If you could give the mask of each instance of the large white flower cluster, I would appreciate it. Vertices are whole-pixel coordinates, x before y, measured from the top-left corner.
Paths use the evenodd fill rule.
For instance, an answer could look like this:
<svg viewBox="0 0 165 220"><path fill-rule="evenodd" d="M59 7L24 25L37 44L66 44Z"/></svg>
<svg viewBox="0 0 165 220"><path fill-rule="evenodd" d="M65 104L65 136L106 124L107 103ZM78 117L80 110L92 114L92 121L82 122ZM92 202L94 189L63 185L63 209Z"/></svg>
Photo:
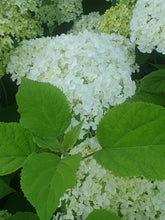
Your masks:
<svg viewBox="0 0 165 220"><path fill-rule="evenodd" d="M143 178L138 177L128 178L122 178L114 176L112 172L105 169L98 164L97 164L96 160L91 157L88 157L82 161L79 169L77 175L77 183L75 187L67 190L63 197L61 197L59 207L64 203L66 207L66 212L60 213L59 211L53 218L53 220L67 220L65 219L74 220L74 219L81 220L85 220L89 213L93 211L93 209L100 209L102 208L110 211L122 217L123 220L149 220L153 219L165 220L165 181L150 181ZM91 153L91 149L87 142L81 144L71 151L71 154L82 152L83 156Z"/></svg>
<svg viewBox="0 0 165 220"><path fill-rule="evenodd" d="M131 79L131 73L137 69L135 62L134 48L130 41L122 36L111 34L113 35L103 34L97 34L86 31L77 35L70 34L58 36L51 38L49 37L26 41L23 41L19 47L15 51L11 53L7 68L7 72L12 74L12 79L17 81L18 85L21 81L21 77L25 77L42 82L48 82L60 88L66 95L70 103L71 108L74 112L74 116L79 116L81 121L84 119L83 129L89 130L91 126L94 131L96 127L103 115L110 107L123 102L129 97L133 95L135 91L135 84ZM74 118L72 125L76 125L76 121ZM84 135L82 130L81 137Z"/></svg>
<svg viewBox="0 0 165 220"><path fill-rule="evenodd" d="M164 17L165 11L165 1L163 0L138 0L136 4L135 8L133 11L133 16L130 24L131 34L131 40L137 44L140 51L143 52L151 53L153 49L154 49L160 53L165 54L165 15Z"/></svg>
<svg viewBox="0 0 165 220"><path fill-rule="evenodd" d="M101 32L99 30L99 24L102 18L102 14L101 16L99 12L92 12L87 15L81 15L81 17L76 20L74 20L74 23L72 29L67 32L69 33L78 34L79 32L83 32L87 29L88 31L97 33Z"/></svg>

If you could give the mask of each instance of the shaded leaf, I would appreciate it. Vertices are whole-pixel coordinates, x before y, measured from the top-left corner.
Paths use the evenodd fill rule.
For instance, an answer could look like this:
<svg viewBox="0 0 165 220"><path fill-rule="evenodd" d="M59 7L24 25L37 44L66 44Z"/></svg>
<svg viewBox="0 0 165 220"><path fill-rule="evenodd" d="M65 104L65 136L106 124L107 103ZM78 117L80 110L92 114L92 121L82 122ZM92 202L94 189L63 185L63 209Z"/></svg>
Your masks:
<svg viewBox="0 0 165 220"><path fill-rule="evenodd" d="M22 171L21 180L21 186L27 198L36 209L37 213L41 220L49 220L58 206L60 197L64 194L65 190L73 187L76 182L76 172L80 164L81 156L79 155L70 156L63 159L60 159L57 155L49 153L45 153L37 154L34 153L27 158Z"/></svg>
<svg viewBox="0 0 165 220"><path fill-rule="evenodd" d="M15 191L14 189L13 189L0 178L0 199L9 194Z"/></svg>
<svg viewBox="0 0 165 220"><path fill-rule="evenodd" d="M151 93L165 93L165 69L159 69L159 70L152 72L146 76L141 80L141 83L140 90L143 91Z"/></svg>
<svg viewBox="0 0 165 220"><path fill-rule="evenodd" d="M1 206L4 210L8 210L11 214L15 214L17 212L35 212L35 210L33 206L28 202L24 195L21 191L17 191L13 193L6 198L4 202L3 200L3 206Z"/></svg>
<svg viewBox="0 0 165 220"><path fill-rule="evenodd" d="M22 167L25 158L35 150L35 145L33 142L31 134L19 124L17 123L5 123L1 122L0 125L0 174L1 176L6 175L15 171L21 167Z"/></svg>
<svg viewBox="0 0 165 220"><path fill-rule="evenodd" d="M137 91L134 96L133 96L125 101L128 102L145 102L154 104L163 106L164 108L165 106L165 93L153 94L155 93L150 93L142 91Z"/></svg>
<svg viewBox="0 0 165 220"><path fill-rule="evenodd" d="M1 106L0 109L0 121L7 122L18 122L19 120L19 115L17 111L17 106L15 102L14 104L3 108Z"/></svg>
<svg viewBox="0 0 165 220"><path fill-rule="evenodd" d="M17 213L7 218L6 220L39 220L39 217L35 214L31 212L17 212Z"/></svg>
<svg viewBox="0 0 165 220"><path fill-rule="evenodd" d="M161 64L151 64L158 69L165 69L165 65Z"/></svg>

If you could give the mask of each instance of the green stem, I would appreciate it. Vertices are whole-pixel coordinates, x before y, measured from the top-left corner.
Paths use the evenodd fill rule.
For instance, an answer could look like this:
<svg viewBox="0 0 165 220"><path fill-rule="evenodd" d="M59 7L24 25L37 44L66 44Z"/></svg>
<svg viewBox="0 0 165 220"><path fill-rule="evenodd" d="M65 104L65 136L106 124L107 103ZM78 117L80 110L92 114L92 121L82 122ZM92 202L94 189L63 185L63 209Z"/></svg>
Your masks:
<svg viewBox="0 0 165 220"><path fill-rule="evenodd" d="M93 155L97 152L103 150L101 149L99 150L98 150L87 155L81 158L84 159L85 159Z"/></svg>

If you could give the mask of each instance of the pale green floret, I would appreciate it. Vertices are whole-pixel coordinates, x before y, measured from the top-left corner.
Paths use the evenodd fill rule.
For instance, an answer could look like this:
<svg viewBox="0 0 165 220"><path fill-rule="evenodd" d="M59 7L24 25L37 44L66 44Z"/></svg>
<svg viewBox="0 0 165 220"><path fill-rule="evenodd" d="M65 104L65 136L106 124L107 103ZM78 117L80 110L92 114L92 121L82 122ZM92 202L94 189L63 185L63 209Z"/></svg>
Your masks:
<svg viewBox="0 0 165 220"><path fill-rule="evenodd" d="M40 24L32 15L32 11L29 10L31 9L36 10L37 4L37 0L35 3L31 1L21 1L20 4L18 0L6 1L8 0L1 0L0 3L1 12L0 15L0 68L0 76L1 78L5 71L4 68L3 60L5 59L6 55L10 49L11 50L14 46L14 39L18 42L22 40L22 39L33 38L43 33L42 28Z"/></svg>
<svg viewBox="0 0 165 220"><path fill-rule="evenodd" d="M8 220L6 219L12 215L6 210L0 210L0 220Z"/></svg>
<svg viewBox="0 0 165 220"><path fill-rule="evenodd" d="M122 0L114 7L109 8L111 9L106 10L105 14L104 14L99 26L100 31L108 34L115 33L128 37L130 33L130 23L132 16L132 12L134 8L136 1L136 0Z"/></svg>
<svg viewBox="0 0 165 220"><path fill-rule="evenodd" d="M72 28L68 32L68 33L79 34L77 33L82 32L86 30L87 30L91 32L99 33L100 32L99 29L99 24L102 18L102 15L99 14L99 12L92 12L87 15L83 15L79 18L75 20Z"/></svg>
<svg viewBox="0 0 165 220"><path fill-rule="evenodd" d="M51 2L39 0L26 0L28 1L22 0L23 1L17 0L13 0L9 1L5 0L0 0L0 8L3 9L0 14L0 57L0 77L2 77L5 72L6 55L14 46L15 40L18 44L22 39L28 39L35 38L43 35L43 23L49 28L50 35L54 28L64 22L68 22L75 19L83 12L82 5L82 0L58 0L60 1L53 0L49 1Z"/></svg>
<svg viewBox="0 0 165 220"><path fill-rule="evenodd" d="M50 33L52 32L55 27L55 25L60 25L60 24L65 22L69 22L72 20L76 19L76 17L80 15L83 11L82 4L82 0L62 0L58 1L54 0L51 0L49 4L47 4L41 5L43 6L39 8L36 14L37 19L41 21L39 22L46 24L49 29Z"/></svg>

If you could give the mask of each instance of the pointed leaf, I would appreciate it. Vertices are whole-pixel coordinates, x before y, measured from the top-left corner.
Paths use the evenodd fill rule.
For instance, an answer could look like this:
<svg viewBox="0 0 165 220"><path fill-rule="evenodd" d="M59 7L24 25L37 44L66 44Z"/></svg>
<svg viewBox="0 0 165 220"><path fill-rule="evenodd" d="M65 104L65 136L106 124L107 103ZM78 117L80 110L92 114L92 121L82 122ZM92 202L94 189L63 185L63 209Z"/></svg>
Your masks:
<svg viewBox="0 0 165 220"><path fill-rule="evenodd" d="M15 191L14 189L13 189L8 185L0 178L0 199L9 194Z"/></svg>
<svg viewBox="0 0 165 220"><path fill-rule="evenodd" d="M159 106L151 104L143 103L134 103L130 104L126 103L115 107L106 114L103 118L98 126L97 132L97 136L100 143L103 148L103 150L96 153L94 157L102 166L113 171L116 175L123 176L133 176L142 175L150 179L152 178L157 179L164 179L165 175L164 171L165 167L164 154L165 156L165 109Z"/></svg>
<svg viewBox="0 0 165 220"><path fill-rule="evenodd" d="M35 145L33 142L31 134L19 124L17 123L5 123L1 122L0 125L0 175L2 176L13 172L22 167L25 158L35 150Z"/></svg>
<svg viewBox="0 0 165 220"><path fill-rule="evenodd" d="M76 172L78 168L80 163L81 157L80 155L76 155L67 157L68 158L60 159L57 155L50 153L46 153L36 154L34 153L27 158L22 171L21 185L24 193L27 198L36 209L37 213L41 220L49 220L58 206L60 197L64 194L65 190L73 187L76 182Z"/></svg>
<svg viewBox="0 0 165 220"><path fill-rule="evenodd" d="M35 214L31 212L18 212L13 215L7 218L6 220L39 220L39 217Z"/></svg>
<svg viewBox="0 0 165 220"><path fill-rule="evenodd" d="M69 125L71 121L71 115L69 106L66 98L64 94L56 87L48 83L43 83L23 78L20 86L17 95L18 110L21 115L20 121L22 125L30 130L33 134L46 140L50 143L49 139L57 139L59 135L61 135L66 130Z"/></svg>
<svg viewBox="0 0 165 220"><path fill-rule="evenodd" d="M101 209L99 210L95 210L91 213L90 213L86 219L87 220L121 220L121 218L110 212L106 210Z"/></svg>
<svg viewBox="0 0 165 220"><path fill-rule="evenodd" d="M83 122L83 121L81 122L70 130L70 131L65 134L64 139L62 143L62 148L68 150L72 149L78 138L80 134L81 129Z"/></svg>

